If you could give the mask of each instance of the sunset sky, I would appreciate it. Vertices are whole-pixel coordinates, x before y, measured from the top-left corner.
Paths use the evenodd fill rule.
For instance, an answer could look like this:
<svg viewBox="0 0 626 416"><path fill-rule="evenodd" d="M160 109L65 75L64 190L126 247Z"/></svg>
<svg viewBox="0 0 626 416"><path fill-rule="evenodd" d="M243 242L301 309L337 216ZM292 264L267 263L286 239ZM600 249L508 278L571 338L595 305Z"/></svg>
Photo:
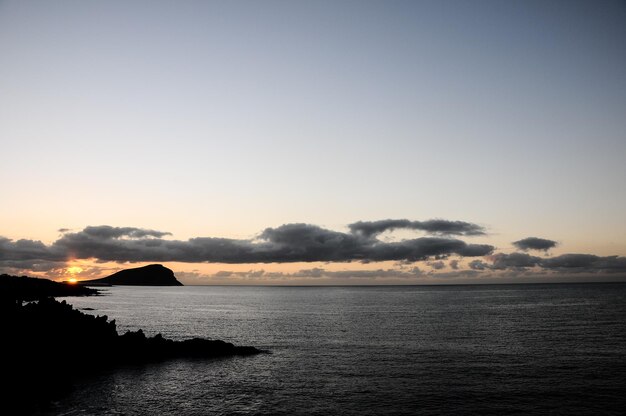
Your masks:
<svg viewBox="0 0 626 416"><path fill-rule="evenodd" d="M153 263L168 265L185 284L393 284L539 281L626 280L626 3L618 1L59 1L0 1L0 272L58 279L101 277L119 269Z"/></svg>

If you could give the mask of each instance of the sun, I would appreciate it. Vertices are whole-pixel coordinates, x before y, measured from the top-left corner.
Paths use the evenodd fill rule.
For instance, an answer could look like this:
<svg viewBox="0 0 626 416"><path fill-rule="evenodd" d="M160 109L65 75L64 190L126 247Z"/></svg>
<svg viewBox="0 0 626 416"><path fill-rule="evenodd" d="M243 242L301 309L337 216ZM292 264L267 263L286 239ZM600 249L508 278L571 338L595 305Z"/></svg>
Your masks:
<svg viewBox="0 0 626 416"><path fill-rule="evenodd" d="M74 266L72 266L65 269L65 273L69 274L69 280L68 278L66 282L74 284L79 281L77 280L76 275L83 271L83 267Z"/></svg>
<svg viewBox="0 0 626 416"><path fill-rule="evenodd" d="M78 283L78 279L75 277L82 272L84 272L82 268L78 266L71 266L66 268L65 273L70 276L68 276L67 283L74 284Z"/></svg>

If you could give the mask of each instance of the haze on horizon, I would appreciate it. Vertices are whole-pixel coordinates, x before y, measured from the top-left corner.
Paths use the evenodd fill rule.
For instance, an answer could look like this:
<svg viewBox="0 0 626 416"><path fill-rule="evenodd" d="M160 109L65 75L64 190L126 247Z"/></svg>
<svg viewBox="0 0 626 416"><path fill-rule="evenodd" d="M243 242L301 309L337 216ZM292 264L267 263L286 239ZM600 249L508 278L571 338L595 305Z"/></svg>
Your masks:
<svg viewBox="0 0 626 416"><path fill-rule="evenodd" d="M119 269L157 262L169 265L185 284L379 284L593 280L626 280L626 4L618 1L437 2L139 1L86 2L0 1L0 140L3 155L0 167L0 272L46 276L59 279L99 277Z"/></svg>

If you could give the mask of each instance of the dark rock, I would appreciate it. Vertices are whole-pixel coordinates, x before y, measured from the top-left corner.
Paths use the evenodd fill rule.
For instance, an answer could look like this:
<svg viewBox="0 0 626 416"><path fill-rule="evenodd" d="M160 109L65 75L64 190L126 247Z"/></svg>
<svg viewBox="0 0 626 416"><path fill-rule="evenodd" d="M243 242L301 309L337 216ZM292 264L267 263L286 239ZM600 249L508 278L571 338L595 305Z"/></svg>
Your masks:
<svg viewBox="0 0 626 416"><path fill-rule="evenodd" d="M120 365L141 364L175 358L212 358L239 355L250 355L262 352L254 347L239 347L223 341L196 338L183 341L174 341L160 336L148 337L140 330L119 335L114 320L110 322L106 316L94 316L80 312L64 301L60 302L48 296L52 288L66 295L65 288L45 283L45 279L15 278L2 275L0 282L1 288L11 290L0 292L0 321L2 325L2 353L0 357L0 366L5 383L2 392L2 409L19 409L19 412L6 414L26 414L36 411L67 392L80 375L89 374ZM32 300L41 293L45 294L40 300L25 303L21 300ZM10 297L14 295L19 296L20 300Z"/></svg>
<svg viewBox="0 0 626 416"><path fill-rule="evenodd" d="M43 297L86 296L99 294L97 290L70 283L59 283L46 279L21 276L21 277L2 274L0 277L0 301L26 301L37 300Z"/></svg>
<svg viewBox="0 0 626 416"><path fill-rule="evenodd" d="M107 277L79 282L82 285L90 286L91 285L97 286L106 285L129 285L152 286L183 286L183 284L177 280L172 270L159 264L154 264L147 266L136 268L122 270Z"/></svg>

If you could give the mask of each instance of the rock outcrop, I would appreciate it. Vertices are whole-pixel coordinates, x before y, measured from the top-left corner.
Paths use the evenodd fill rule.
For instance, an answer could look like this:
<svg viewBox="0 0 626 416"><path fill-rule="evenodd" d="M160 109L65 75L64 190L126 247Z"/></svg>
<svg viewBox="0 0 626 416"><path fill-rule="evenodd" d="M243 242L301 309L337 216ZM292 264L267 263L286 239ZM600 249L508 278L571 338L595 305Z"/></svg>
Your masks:
<svg viewBox="0 0 626 416"><path fill-rule="evenodd" d="M128 285L151 286L183 286L183 284L177 280L172 270L159 264L153 264L147 266L122 270L103 278L78 282L82 285L92 285L96 286L109 285Z"/></svg>
<svg viewBox="0 0 626 416"><path fill-rule="evenodd" d="M26 301L37 300L46 297L86 296L99 294L97 290L68 283L60 283L52 281L48 279L27 277L28 276L14 276L3 274L0 277L0 302L7 301Z"/></svg>
<svg viewBox="0 0 626 416"><path fill-rule="evenodd" d="M107 316L94 316L80 312L64 301L58 302L50 295L93 294L94 290L74 285L57 283L40 279L2 275L0 279L0 321L2 325L2 353L0 357L0 364L5 382L2 392L2 405L7 414L27 414L38 411L48 403L72 388L78 377L121 365L135 365L183 357L208 358L256 354L262 352L254 347L243 347L219 340L194 338L182 341L169 340L159 335L148 337L140 330L119 335L114 321L109 321Z"/></svg>

